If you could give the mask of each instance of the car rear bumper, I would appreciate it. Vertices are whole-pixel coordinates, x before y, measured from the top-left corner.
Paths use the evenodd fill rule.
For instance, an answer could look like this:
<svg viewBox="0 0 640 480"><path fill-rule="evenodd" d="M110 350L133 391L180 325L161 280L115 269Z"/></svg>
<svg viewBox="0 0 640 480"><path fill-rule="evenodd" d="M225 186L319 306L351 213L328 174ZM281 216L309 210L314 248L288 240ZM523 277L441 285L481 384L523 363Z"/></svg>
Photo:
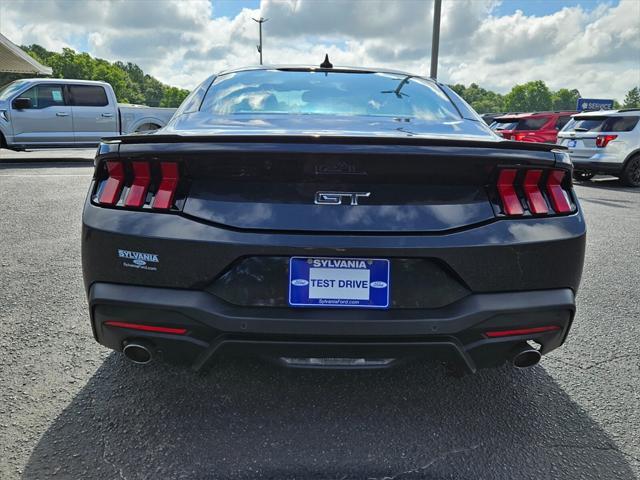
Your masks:
<svg viewBox="0 0 640 480"><path fill-rule="evenodd" d="M466 371L473 372L478 368L496 366L508 359L517 347L527 340L533 340L541 345L541 353L547 353L562 344L569 330L575 311L574 295L571 289L474 294L439 309L392 309L379 311L241 307L230 304L205 291L144 287L95 282L88 291L93 332L97 342L120 352L128 341L144 341L156 355L172 363L188 364L199 370L218 355L236 353L266 357L288 366L302 366L294 359L307 358L361 358L390 360L375 365L384 368L405 360L421 358L453 364ZM186 329L185 334L158 333L106 325L109 321ZM495 338L489 338L485 332L551 326L559 327L553 331ZM316 363L305 366L327 366Z"/></svg>
<svg viewBox="0 0 640 480"><path fill-rule="evenodd" d="M621 163L606 162L587 160L577 159L571 158L574 165L574 169L577 171L591 171L597 173L605 173L615 175L622 173L623 164Z"/></svg>
<svg viewBox="0 0 640 480"><path fill-rule="evenodd" d="M579 153L570 151L570 157L575 169L578 170L589 170L595 172L615 174L619 174L623 168L624 162L624 157L618 154L603 152L602 149L595 149L592 151L584 150Z"/></svg>

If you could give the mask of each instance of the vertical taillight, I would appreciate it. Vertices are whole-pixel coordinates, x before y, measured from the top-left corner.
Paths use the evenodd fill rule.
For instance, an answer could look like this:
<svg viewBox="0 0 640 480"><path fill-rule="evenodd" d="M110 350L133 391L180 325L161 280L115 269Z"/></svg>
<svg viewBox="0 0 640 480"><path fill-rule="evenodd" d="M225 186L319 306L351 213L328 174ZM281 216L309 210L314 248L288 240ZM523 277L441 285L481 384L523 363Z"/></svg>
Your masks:
<svg viewBox="0 0 640 480"><path fill-rule="evenodd" d="M107 161L106 165L108 177L100 189L98 199L99 203L106 205L114 205L118 202L125 179L124 168L122 163L117 161Z"/></svg>
<svg viewBox="0 0 640 480"><path fill-rule="evenodd" d="M125 206L130 207L140 207L144 205L151 180L150 166L148 162L137 161L132 163L133 179L131 186L125 201Z"/></svg>
<svg viewBox="0 0 640 480"><path fill-rule="evenodd" d="M568 171L562 170L552 170L517 168L505 168L499 170L496 186L499 201L503 214L509 216L522 216L526 214L525 207L531 215L545 215L569 213L575 210L569 193L566 189L571 184L564 181Z"/></svg>
<svg viewBox="0 0 640 480"><path fill-rule="evenodd" d="M515 189L515 180L517 173L517 169L504 169L501 170L498 178L497 187L501 202L505 212L508 215L522 215L524 212L521 204Z"/></svg>
<svg viewBox="0 0 640 480"><path fill-rule="evenodd" d="M551 170L547 179L547 191L552 204L553 209L558 213L567 213L573 210L567 194L563 188L562 183L565 176L566 172L562 170Z"/></svg>
<svg viewBox="0 0 640 480"><path fill-rule="evenodd" d="M161 179L160 184L153 201L152 207L155 209L168 209L172 207L177 188L179 179L178 164L171 162L161 162Z"/></svg>
<svg viewBox="0 0 640 480"><path fill-rule="evenodd" d="M544 214L548 213L548 207L539 186L542 175L542 170L528 170L525 175L523 185L526 199L532 214Z"/></svg>
<svg viewBox="0 0 640 480"><path fill-rule="evenodd" d="M152 208L158 210L171 210L175 205L180 179L179 164L175 162L160 162L159 165L146 161L134 161L130 162L114 161L106 161L106 177L98 181L97 195L95 199L99 204L109 206L120 206L130 208Z"/></svg>

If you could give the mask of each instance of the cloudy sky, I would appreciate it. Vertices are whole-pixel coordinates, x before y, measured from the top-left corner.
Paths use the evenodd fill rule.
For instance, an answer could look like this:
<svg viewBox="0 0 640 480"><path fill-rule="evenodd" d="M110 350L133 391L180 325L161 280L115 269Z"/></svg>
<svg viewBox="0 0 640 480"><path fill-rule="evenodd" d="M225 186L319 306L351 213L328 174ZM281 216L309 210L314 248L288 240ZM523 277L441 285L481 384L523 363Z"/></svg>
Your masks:
<svg viewBox="0 0 640 480"><path fill-rule="evenodd" d="M319 64L327 51L334 65L381 66L428 74L431 33L432 0L39 0L0 0L0 32L18 44L37 43L55 51L67 46L103 58L137 63L145 70L168 84L191 88L211 73L224 68L257 63L257 24L250 18L262 16L270 19L264 26L264 63ZM448 83L474 83L501 92L507 92L515 83L542 78L551 88L578 88L584 97L623 98L627 90L640 83L640 0L443 0L439 79Z"/></svg>

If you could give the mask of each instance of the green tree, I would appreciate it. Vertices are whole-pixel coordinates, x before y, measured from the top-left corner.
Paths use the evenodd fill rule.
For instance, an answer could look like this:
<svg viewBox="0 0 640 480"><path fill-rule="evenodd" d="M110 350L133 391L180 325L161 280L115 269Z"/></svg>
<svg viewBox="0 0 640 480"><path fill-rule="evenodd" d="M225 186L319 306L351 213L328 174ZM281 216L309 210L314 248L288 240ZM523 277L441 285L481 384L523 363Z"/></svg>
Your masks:
<svg viewBox="0 0 640 480"><path fill-rule="evenodd" d="M624 108L640 108L640 87L635 87L630 90L627 93L624 100L623 105Z"/></svg>
<svg viewBox="0 0 640 480"><path fill-rule="evenodd" d="M479 113L498 112L503 111L503 105L504 103L503 96L499 94L480 87L473 82L469 87L459 84L449 86L457 93Z"/></svg>
<svg viewBox="0 0 640 480"><path fill-rule="evenodd" d="M103 59L94 58L86 53L78 53L68 48L63 48L62 52L52 52L38 45L33 45L21 48L42 63L51 67L53 71L52 76L56 78L68 78L105 81L111 84L119 102L126 103L145 104L151 106L178 106L188 93L188 91L174 87L170 87L162 83L150 75L146 75L140 67L130 62L126 63L118 61L112 63ZM1 76L0 81L5 80Z"/></svg>
<svg viewBox="0 0 640 480"><path fill-rule="evenodd" d="M144 98L144 103L147 105L156 107L159 106L161 101L163 97L165 88L163 84L153 77L145 74L142 85L142 91Z"/></svg>
<svg viewBox="0 0 640 480"><path fill-rule="evenodd" d="M528 112L550 110L552 107L552 97L551 92L544 82L540 80L537 80L514 86L510 92L504 97L505 105L505 109L508 111Z"/></svg>
<svg viewBox="0 0 640 480"><path fill-rule="evenodd" d="M189 91L175 87L168 87L164 92L164 94L160 104L161 107L178 107L186 97L189 93Z"/></svg>
<svg viewBox="0 0 640 480"><path fill-rule="evenodd" d="M562 88L552 94L552 110L575 110L577 106L577 101L579 97L579 92L575 89L571 90L564 88Z"/></svg>

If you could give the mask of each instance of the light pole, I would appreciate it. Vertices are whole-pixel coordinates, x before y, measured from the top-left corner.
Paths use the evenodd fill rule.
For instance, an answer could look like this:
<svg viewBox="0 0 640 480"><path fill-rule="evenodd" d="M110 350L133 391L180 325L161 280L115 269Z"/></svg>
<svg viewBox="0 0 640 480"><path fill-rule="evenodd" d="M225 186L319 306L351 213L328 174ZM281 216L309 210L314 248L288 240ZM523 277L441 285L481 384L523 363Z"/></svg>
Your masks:
<svg viewBox="0 0 640 480"><path fill-rule="evenodd" d="M264 64L263 63L262 54L262 24L269 20L262 17L261 16L259 20L254 18L252 19L258 23L259 23L259 45L257 45L257 49L260 55L260 65Z"/></svg>
<svg viewBox="0 0 640 480"><path fill-rule="evenodd" d="M439 48L440 28L441 6L441 0L434 0L434 9L433 24L432 41L431 64L430 78L437 79L438 58Z"/></svg>

